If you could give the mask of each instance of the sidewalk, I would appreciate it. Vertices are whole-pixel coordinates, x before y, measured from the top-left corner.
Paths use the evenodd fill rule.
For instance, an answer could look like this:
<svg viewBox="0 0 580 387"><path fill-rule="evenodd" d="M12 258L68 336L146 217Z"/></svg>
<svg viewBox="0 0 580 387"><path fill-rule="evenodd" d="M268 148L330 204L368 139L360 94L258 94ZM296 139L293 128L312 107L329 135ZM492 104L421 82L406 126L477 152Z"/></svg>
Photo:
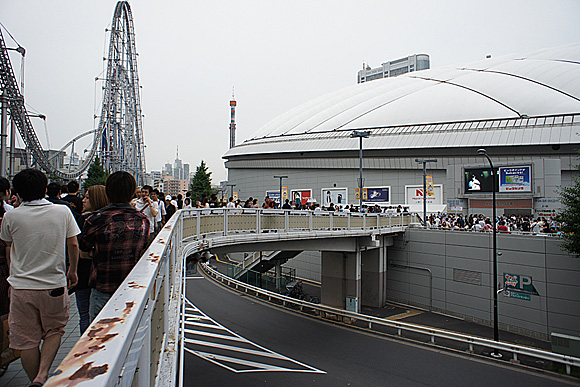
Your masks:
<svg viewBox="0 0 580 387"><path fill-rule="evenodd" d="M76 299L74 295L71 295L70 304L70 312L69 321L65 329L65 333L62 339L61 344L50 371L49 376L53 373L64 358L71 350L78 340L80 336L79 327L79 319L78 310L76 304ZM22 367L20 359L18 359L10 364L5 374L0 379L0 387L25 387L29 385L30 381L26 373Z"/></svg>

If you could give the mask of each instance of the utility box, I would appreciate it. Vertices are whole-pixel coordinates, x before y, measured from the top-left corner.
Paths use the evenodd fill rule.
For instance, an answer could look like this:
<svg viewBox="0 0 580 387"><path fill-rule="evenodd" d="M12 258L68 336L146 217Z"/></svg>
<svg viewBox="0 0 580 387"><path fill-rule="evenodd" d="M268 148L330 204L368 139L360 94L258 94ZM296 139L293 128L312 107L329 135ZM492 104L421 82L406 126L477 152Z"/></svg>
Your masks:
<svg viewBox="0 0 580 387"><path fill-rule="evenodd" d="M345 309L348 311L356 313L358 313L358 298L356 297L348 297L347 295L346 300L346 305Z"/></svg>
<svg viewBox="0 0 580 387"><path fill-rule="evenodd" d="M557 333L552 332L551 337L552 351L560 354L567 355L575 357L580 357L580 337L573 336Z"/></svg>

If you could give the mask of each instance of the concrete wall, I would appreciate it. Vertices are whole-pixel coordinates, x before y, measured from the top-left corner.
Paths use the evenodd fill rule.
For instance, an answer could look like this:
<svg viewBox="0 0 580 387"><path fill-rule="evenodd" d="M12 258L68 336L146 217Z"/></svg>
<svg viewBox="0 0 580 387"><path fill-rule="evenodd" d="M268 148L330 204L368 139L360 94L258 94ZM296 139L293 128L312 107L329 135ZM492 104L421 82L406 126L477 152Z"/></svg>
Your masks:
<svg viewBox="0 0 580 387"><path fill-rule="evenodd" d="M492 289L502 282L503 273L530 276L539 295L531 295L530 300L518 299L499 294L498 307L500 328L547 340L552 331L580 337L580 260L560 251L560 240L556 238L498 234L498 279L492 282L492 234L436 230L408 229L406 233L395 239L394 245L388 249L387 294L388 299L428 308L431 303L434 310L463 317L482 324L491 325L492 317ZM432 292L429 288L429 272L432 274Z"/></svg>

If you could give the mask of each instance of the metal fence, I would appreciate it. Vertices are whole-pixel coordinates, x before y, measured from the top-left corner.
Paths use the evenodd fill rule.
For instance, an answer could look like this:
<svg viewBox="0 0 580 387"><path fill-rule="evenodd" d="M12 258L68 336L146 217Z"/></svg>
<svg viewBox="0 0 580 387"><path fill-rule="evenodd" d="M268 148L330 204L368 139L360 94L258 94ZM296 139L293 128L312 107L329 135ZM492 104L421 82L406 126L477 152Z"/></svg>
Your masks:
<svg viewBox="0 0 580 387"><path fill-rule="evenodd" d="M363 214L308 211L245 209L198 209L178 211L164 227L128 276L69 353L57 368L56 373L45 383L46 387L67 385L82 386L161 386L175 384L178 374L179 347L180 311L184 304L182 291L185 278L185 258L194 253L208 250L211 246L238 243L248 239L268 241L307 235L314 238L324 235L370 235L382 230L386 232L402 231L404 227L417 222L417 217L412 214Z"/></svg>

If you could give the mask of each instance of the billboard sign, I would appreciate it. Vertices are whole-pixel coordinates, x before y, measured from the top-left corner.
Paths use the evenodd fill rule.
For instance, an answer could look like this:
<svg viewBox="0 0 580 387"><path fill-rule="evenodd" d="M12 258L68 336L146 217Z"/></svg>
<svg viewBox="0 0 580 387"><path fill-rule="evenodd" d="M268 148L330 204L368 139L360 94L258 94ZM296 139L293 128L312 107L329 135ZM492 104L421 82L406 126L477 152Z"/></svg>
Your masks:
<svg viewBox="0 0 580 387"><path fill-rule="evenodd" d="M424 199L423 190L423 185L410 185L405 187L405 204L409 205L414 204L422 204ZM432 186L432 195L429 194L429 186L427 186L427 192L426 203L431 204L442 205L443 201L442 188L442 184L436 184Z"/></svg>
<svg viewBox="0 0 580 387"><path fill-rule="evenodd" d="M464 190L465 194L482 193L493 193L493 179L494 177L491 173L490 168L465 168L464 173ZM496 186L498 188L497 168L495 172Z"/></svg>
<svg viewBox="0 0 580 387"><path fill-rule="evenodd" d="M516 192L532 192L531 179L531 166L518 166L514 167L499 167L499 192L509 192L507 193Z"/></svg>
<svg viewBox="0 0 580 387"><path fill-rule="evenodd" d="M266 196L268 196L272 201L276 203L280 203L280 191L266 191Z"/></svg>
<svg viewBox="0 0 580 387"><path fill-rule="evenodd" d="M340 205L344 205L348 203L348 188L324 188L321 190L322 206L329 206L331 203Z"/></svg>
<svg viewBox="0 0 580 387"><path fill-rule="evenodd" d="M298 203L302 205L306 204L312 201L312 190L310 189L299 189L295 190L291 190L292 204L295 205Z"/></svg>
<svg viewBox="0 0 580 387"><path fill-rule="evenodd" d="M389 186L385 187L366 187L367 195L366 199L364 196L364 189L363 192L363 200L367 203L381 203L386 204L390 203L390 187Z"/></svg>

